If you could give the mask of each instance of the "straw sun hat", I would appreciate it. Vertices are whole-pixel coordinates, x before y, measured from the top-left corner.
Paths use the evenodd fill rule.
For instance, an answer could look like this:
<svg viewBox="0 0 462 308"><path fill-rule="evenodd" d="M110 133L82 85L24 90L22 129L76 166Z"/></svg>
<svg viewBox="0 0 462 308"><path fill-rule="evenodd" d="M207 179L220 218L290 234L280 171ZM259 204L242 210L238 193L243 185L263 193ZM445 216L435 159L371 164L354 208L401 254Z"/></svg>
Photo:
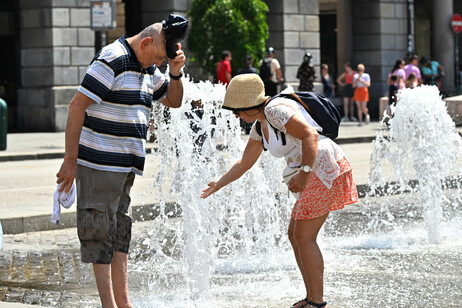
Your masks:
<svg viewBox="0 0 462 308"><path fill-rule="evenodd" d="M243 111L257 108L263 104L269 97L265 95L265 91L264 84L258 74L242 74L232 78L229 84L225 95L224 102L222 107L225 109L239 111Z"/></svg>

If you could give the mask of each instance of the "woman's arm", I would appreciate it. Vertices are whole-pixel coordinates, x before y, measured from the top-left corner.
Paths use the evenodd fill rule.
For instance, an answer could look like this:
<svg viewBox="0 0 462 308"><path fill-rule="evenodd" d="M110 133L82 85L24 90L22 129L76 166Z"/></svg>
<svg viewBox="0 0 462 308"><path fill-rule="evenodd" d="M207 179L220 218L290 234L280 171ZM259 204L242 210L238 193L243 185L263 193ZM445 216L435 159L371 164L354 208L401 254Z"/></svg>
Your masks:
<svg viewBox="0 0 462 308"><path fill-rule="evenodd" d="M248 170L253 166L260 156L263 150L262 142L249 138L249 140L244 151L242 158L238 161L217 181L213 181L208 184L208 188L204 189L201 195L201 198L206 198L228 184L238 179Z"/></svg>
<svg viewBox="0 0 462 308"><path fill-rule="evenodd" d="M370 81L365 81L364 79L360 78L360 81L365 85L367 86L365 87L370 87L370 83L371 85Z"/></svg>
<svg viewBox="0 0 462 308"><path fill-rule="evenodd" d="M285 125L287 132L291 135L302 141L302 160L301 165L306 165L313 167L315 162L318 149L318 133L312 126L308 124L302 116L298 115L293 115ZM301 171L289 181L288 187L290 191L295 192L301 192L304 188L307 180L310 173L306 173Z"/></svg>

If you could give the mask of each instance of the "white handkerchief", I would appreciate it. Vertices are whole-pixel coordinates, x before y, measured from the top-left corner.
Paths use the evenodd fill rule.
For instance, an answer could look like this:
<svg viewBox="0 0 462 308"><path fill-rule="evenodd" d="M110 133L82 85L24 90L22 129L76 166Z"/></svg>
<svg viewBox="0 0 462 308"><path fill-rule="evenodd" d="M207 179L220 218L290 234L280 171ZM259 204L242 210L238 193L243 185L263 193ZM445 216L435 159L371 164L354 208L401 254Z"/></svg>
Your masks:
<svg viewBox="0 0 462 308"><path fill-rule="evenodd" d="M70 190L66 193L65 191L59 192L59 187L60 189L61 184L58 184L56 189L54 193L53 202L53 212L50 219L52 223L58 225L60 220L60 211L61 211L60 207L62 206L66 208L70 208L75 201L76 193L75 183L73 183Z"/></svg>

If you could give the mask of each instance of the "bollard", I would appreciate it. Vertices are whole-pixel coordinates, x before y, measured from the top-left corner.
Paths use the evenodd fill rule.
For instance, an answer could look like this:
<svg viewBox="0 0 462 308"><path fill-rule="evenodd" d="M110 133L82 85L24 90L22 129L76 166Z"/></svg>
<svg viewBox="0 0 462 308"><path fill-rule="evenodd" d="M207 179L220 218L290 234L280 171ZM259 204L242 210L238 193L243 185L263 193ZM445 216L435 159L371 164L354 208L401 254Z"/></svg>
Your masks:
<svg viewBox="0 0 462 308"><path fill-rule="evenodd" d="M7 136L8 122L8 118L7 116L8 110L6 102L2 99L0 97L0 150L6 150L7 144Z"/></svg>

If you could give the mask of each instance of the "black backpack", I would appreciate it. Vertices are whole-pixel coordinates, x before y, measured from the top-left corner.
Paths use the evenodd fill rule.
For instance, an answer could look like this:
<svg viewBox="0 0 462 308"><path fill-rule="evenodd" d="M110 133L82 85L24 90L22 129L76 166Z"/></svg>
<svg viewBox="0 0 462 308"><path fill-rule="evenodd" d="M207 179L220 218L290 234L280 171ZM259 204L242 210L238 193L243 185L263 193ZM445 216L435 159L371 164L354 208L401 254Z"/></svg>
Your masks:
<svg viewBox="0 0 462 308"><path fill-rule="evenodd" d="M267 62L268 61L262 60L262 63L260 67L260 71L259 75L263 81L269 81L272 75L271 72L271 64L272 60Z"/></svg>
<svg viewBox="0 0 462 308"><path fill-rule="evenodd" d="M304 107L314 120L317 123L322 127L323 131L319 133L333 140L337 138L341 117L337 109L330 100L314 92L296 92L294 93L289 93L279 94L271 98L268 103L272 100L279 97L288 98L296 101ZM277 136L280 132L283 146L286 144L285 134L279 131L268 121L275 131ZM263 136L261 128L261 123L257 121L256 125L257 133L261 136ZM263 145L264 150L266 150Z"/></svg>

